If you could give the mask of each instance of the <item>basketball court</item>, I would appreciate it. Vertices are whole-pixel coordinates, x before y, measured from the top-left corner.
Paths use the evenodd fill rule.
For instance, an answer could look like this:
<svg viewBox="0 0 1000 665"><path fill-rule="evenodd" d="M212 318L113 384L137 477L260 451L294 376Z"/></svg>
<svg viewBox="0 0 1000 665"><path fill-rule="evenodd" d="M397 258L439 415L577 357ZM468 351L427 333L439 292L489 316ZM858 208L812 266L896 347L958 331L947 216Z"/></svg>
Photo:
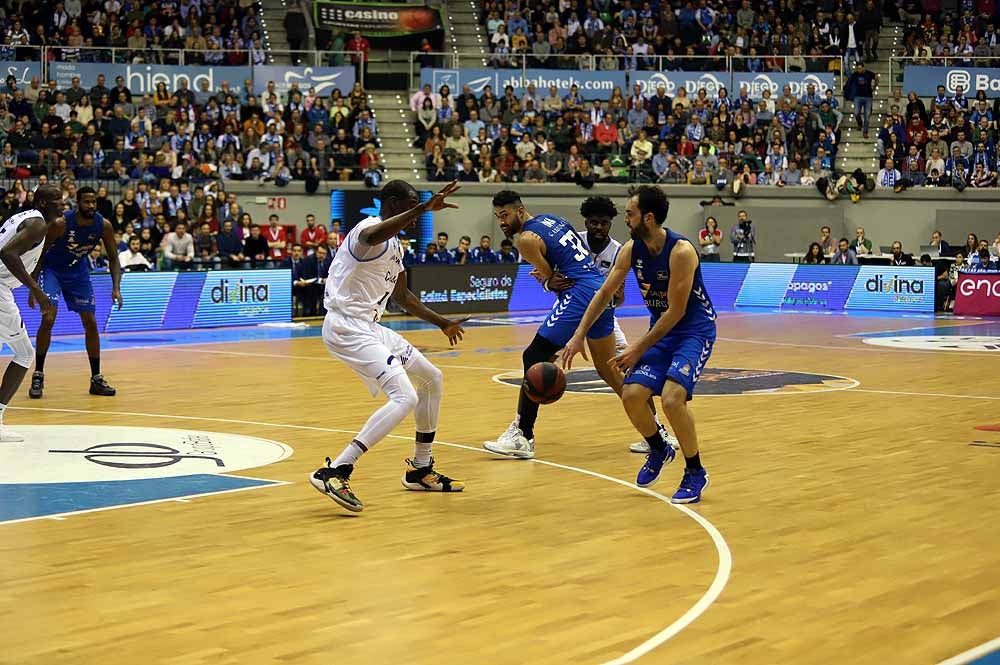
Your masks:
<svg viewBox="0 0 1000 665"><path fill-rule="evenodd" d="M495 665L534 663L991 663L1000 631L1000 388L1000 322L741 311L719 314L719 341L693 405L711 486L700 505L670 505L683 464L674 462L651 491L632 485L643 458L626 450L636 438L618 401L586 366L569 374L567 395L540 412L534 462L493 457L480 446L507 427L514 413L521 353L541 317L478 317L455 350L439 332L416 322L390 321L445 372L445 394L435 456L443 471L468 483L464 494L409 493L400 486L404 458L412 454L412 419L365 457L351 479L367 510L355 517L314 492L307 475L351 438L377 404L352 372L326 355L317 327L108 335L103 370L120 392L114 399L89 397L82 339L58 339L49 356L45 399L31 402L22 389L6 420L30 440L0 450L0 620L5 627L0 664L45 664L476 663ZM621 321L630 338L645 331L645 317Z"/></svg>

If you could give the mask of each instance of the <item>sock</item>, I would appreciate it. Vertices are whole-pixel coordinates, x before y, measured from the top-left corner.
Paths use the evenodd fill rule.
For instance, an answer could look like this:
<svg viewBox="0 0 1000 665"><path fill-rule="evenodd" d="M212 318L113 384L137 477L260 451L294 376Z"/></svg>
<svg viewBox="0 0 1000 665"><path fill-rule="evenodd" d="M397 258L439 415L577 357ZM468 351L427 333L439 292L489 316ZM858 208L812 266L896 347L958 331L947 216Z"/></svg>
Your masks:
<svg viewBox="0 0 1000 665"><path fill-rule="evenodd" d="M331 467L335 468L344 464L355 465L358 460L368 449L364 444L354 439L337 457L332 463Z"/></svg>
<svg viewBox="0 0 1000 665"><path fill-rule="evenodd" d="M6 404L0 404L0 425L4 424L3 423L3 416L7 406Z"/></svg>
<svg viewBox="0 0 1000 665"><path fill-rule="evenodd" d="M430 465L433 442L436 432L416 432L415 439L415 450L412 462L415 468L423 468Z"/></svg>
<svg viewBox="0 0 1000 665"><path fill-rule="evenodd" d="M35 371L42 372L44 371L44 366L47 353L36 353L36 364Z"/></svg>
<svg viewBox="0 0 1000 665"><path fill-rule="evenodd" d="M700 471L704 469L700 461L700 453L696 453L695 455L690 457L686 457L686 471Z"/></svg>
<svg viewBox="0 0 1000 665"><path fill-rule="evenodd" d="M521 430L524 436L529 440L534 439L533 428L537 418L539 408L539 404L531 400L522 389L520 394L518 408L518 426Z"/></svg>
<svg viewBox="0 0 1000 665"><path fill-rule="evenodd" d="M666 443L659 429L658 428L655 434L644 438L652 450L658 451L662 452L666 447Z"/></svg>
<svg viewBox="0 0 1000 665"><path fill-rule="evenodd" d="M89 357L89 360L91 368L92 376L96 376L100 374L100 356L96 357Z"/></svg>

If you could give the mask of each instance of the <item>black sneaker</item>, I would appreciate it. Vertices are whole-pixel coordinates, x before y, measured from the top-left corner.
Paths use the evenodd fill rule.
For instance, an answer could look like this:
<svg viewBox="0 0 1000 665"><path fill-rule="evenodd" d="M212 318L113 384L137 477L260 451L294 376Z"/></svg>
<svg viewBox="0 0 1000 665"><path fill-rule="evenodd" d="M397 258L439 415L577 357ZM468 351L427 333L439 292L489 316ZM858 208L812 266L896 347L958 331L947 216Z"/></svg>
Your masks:
<svg viewBox="0 0 1000 665"><path fill-rule="evenodd" d="M309 478L311 485L318 491L324 494L348 510L354 512L361 512L365 506L355 494L350 488L349 479L354 467L349 464L344 464L337 467L332 467L330 458L326 458L326 466L317 469Z"/></svg>
<svg viewBox="0 0 1000 665"><path fill-rule="evenodd" d="M38 399L42 397L44 385L44 373L40 371L35 371L32 375L30 388L29 389L29 397L33 399Z"/></svg>
<svg viewBox="0 0 1000 665"><path fill-rule="evenodd" d="M103 376L99 374L92 377L89 391L91 395L106 396L116 396L116 389L110 386L106 381ZM34 376L33 378L33 386L34 384Z"/></svg>
<svg viewBox="0 0 1000 665"><path fill-rule="evenodd" d="M402 485L407 489L417 491L460 492L464 490L464 482L452 479L433 469L434 460L432 458L428 466L417 468L410 459L406 459L406 471L401 480Z"/></svg>

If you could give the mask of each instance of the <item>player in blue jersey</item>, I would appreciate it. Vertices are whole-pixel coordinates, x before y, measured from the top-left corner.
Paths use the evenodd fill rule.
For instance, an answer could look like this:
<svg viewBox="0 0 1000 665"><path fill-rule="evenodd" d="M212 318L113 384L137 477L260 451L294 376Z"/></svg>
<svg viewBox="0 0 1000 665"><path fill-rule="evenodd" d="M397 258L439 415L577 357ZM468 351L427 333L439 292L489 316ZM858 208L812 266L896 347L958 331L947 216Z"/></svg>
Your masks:
<svg viewBox="0 0 1000 665"><path fill-rule="evenodd" d="M651 316L648 333L613 358L613 364L626 373L622 401L632 423L651 448L635 482L641 487L649 487L657 481L663 465L673 460L675 453L659 431L646 402L653 395L659 395L666 415L686 458L686 469L679 488L671 498L674 503L697 503L710 480L701 462L694 418L686 403L692 399L696 383L711 354L716 337L716 313L702 280L698 255L691 241L664 227L670 203L661 189L654 186L640 186L631 193L626 209L626 220L632 239L623 246L604 284L593 299L564 351L563 365L569 368L576 353L585 354L584 338L593 325L601 320L616 291L623 285L629 271L633 270Z"/></svg>
<svg viewBox="0 0 1000 665"><path fill-rule="evenodd" d="M555 277L559 280L558 296L551 312L539 328L536 335L522 355L524 371L539 362L551 362L574 333L588 305L604 281L575 230L566 220L554 215L532 216L525 208L516 192L504 189L493 197L494 214L504 234L509 238L518 233L517 248L522 258L532 264L535 274L549 291ZM534 431L539 405L527 397L522 388L519 398L517 417L497 440L484 442L484 447L494 453L525 459L534 458ZM615 352L613 309L605 307L588 328L586 335L598 374L620 395L623 378L620 371L608 364Z"/></svg>
<svg viewBox="0 0 1000 665"><path fill-rule="evenodd" d="M90 395L114 396L117 391L105 381L100 368L100 337L95 314L96 310L87 257L102 241L108 258L112 282L112 300L121 310L122 298L120 291L121 273L113 227L97 210L96 191L90 187L81 187L77 193L78 211L65 211L63 220L54 224L46 243L46 248L36 270L36 277L41 274L40 284L54 305L62 298L69 310L79 314L85 333L85 340L91 368ZM44 385L44 363L51 339L51 332L56 319L56 306L43 313L36 339L36 364L28 396L37 399L42 397ZM34 306L33 299L29 299L29 305Z"/></svg>

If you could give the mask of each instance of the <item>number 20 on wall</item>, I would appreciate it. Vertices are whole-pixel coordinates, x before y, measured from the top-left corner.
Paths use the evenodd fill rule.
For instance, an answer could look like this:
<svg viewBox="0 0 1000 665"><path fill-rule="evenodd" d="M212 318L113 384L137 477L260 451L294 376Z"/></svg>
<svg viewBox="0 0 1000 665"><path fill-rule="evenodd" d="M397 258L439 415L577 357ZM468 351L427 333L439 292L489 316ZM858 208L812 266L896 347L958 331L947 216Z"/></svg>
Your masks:
<svg viewBox="0 0 1000 665"><path fill-rule="evenodd" d="M269 197L267 203L267 208L273 210L285 210L287 207L287 197L281 196L275 197Z"/></svg>

